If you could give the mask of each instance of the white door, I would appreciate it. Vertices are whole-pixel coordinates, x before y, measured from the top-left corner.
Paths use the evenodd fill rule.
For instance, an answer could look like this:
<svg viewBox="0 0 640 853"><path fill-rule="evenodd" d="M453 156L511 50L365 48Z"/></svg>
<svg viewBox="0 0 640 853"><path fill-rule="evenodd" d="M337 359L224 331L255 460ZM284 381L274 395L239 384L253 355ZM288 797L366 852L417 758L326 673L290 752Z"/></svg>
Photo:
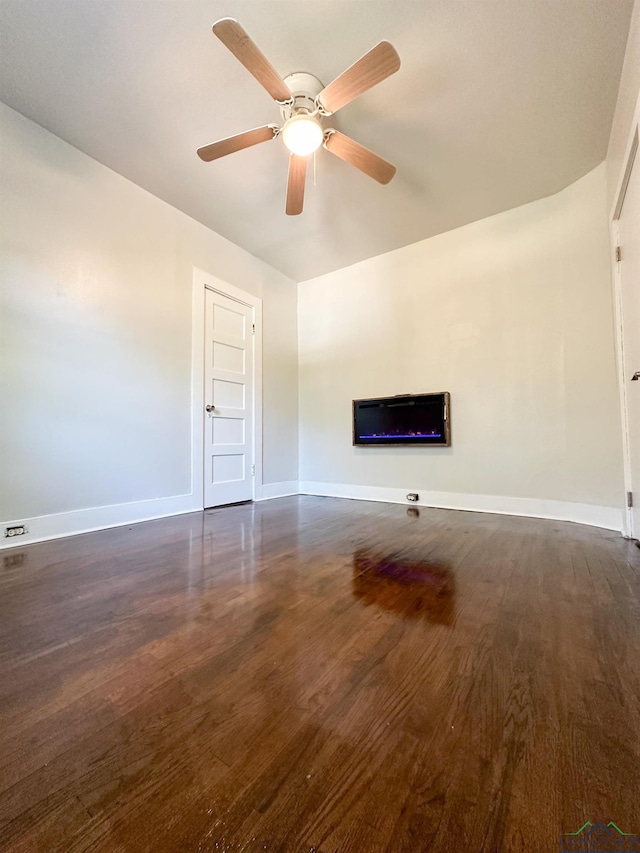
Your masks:
<svg viewBox="0 0 640 853"><path fill-rule="evenodd" d="M635 538L640 538L640 164L636 155L619 220L619 243L621 250L621 288L623 355L623 374L627 403L631 486L633 502L631 535Z"/></svg>
<svg viewBox="0 0 640 853"><path fill-rule="evenodd" d="M204 504L205 508L253 499L254 365L254 335L252 307L207 289L205 293L205 308L204 425Z"/></svg>

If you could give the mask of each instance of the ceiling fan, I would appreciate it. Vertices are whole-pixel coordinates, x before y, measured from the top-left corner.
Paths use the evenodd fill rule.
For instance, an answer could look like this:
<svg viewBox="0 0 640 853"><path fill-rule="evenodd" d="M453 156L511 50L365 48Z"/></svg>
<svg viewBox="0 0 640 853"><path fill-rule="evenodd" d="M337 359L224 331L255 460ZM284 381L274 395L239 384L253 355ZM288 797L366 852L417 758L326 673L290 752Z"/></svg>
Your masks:
<svg viewBox="0 0 640 853"><path fill-rule="evenodd" d="M297 72L282 78L237 21L231 18L224 18L213 24L213 32L266 90L280 107L282 125L270 124L228 137L196 150L201 159L208 162L262 142L281 136L285 145L290 152L285 213L294 215L302 213L308 157L322 145L328 151L353 165L382 184L389 183L396 171L395 167L351 138L332 128L323 129L322 121L398 70L400 66L399 56L390 43L382 41L364 55L326 87L313 75L305 72Z"/></svg>

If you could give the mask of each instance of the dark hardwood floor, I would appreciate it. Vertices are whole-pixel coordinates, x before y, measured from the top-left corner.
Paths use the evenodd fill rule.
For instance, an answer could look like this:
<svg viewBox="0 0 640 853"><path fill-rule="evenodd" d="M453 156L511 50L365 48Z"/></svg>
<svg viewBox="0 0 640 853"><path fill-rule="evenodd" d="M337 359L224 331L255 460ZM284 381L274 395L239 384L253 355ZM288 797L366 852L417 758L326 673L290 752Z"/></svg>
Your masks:
<svg viewBox="0 0 640 853"><path fill-rule="evenodd" d="M575 832L587 821L612 821L625 832L640 832L640 549L611 532L565 523L322 498L294 497L161 520L2 552L0 562L0 851L152 853L281 852L285 853L557 852L561 833Z"/></svg>

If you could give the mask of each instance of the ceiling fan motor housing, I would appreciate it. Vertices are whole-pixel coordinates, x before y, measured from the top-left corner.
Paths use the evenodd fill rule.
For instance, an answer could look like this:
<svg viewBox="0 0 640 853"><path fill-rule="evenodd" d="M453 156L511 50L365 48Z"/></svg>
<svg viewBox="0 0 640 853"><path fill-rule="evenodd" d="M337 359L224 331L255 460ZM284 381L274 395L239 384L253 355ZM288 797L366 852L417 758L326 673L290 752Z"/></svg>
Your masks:
<svg viewBox="0 0 640 853"><path fill-rule="evenodd" d="M323 90L324 86L320 80L312 74L305 72L295 72L284 78L284 81L292 93L293 102L292 106L281 106L281 113L284 122L293 115L302 114L313 114L316 110L316 105L315 100L318 94Z"/></svg>

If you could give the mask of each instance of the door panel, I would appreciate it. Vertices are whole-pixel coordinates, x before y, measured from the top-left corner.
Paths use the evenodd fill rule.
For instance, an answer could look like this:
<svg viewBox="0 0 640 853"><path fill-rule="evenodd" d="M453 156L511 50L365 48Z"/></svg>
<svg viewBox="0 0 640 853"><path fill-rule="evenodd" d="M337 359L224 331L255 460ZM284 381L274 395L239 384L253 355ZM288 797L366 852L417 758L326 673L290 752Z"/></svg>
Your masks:
<svg viewBox="0 0 640 853"><path fill-rule="evenodd" d="M212 398L215 402L216 408L230 407L239 410L244 410L245 406L245 387L244 382L232 382L225 379L213 379L212 384Z"/></svg>
<svg viewBox="0 0 640 853"><path fill-rule="evenodd" d="M219 455L212 455L212 481L215 484L228 483L235 483L244 479L245 468L244 463L244 453L239 454Z"/></svg>
<svg viewBox="0 0 640 853"><path fill-rule="evenodd" d="M640 164L636 155L619 220L619 238L621 250L621 282L623 361L623 376L627 401L631 487L635 506L631 509L632 519L632 536L640 539L640 380L631 379L640 369Z"/></svg>
<svg viewBox="0 0 640 853"><path fill-rule="evenodd" d="M254 423L253 400L254 385L253 366L253 308L212 291L205 290L205 423L204 435L205 449L205 475L204 480L205 508L253 499L253 437Z"/></svg>
<svg viewBox="0 0 640 853"><path fill-rule="evenodd" d="M215 366L226 371L243 375L245 371L245 353L242 348L233 346L214 340L213 345L213 362Z"/></svg>
<svg viewBox="0 0 640 853"><path fill-rule="evenodd" d="M245 426L244 419L240 418L217 417L212 419L213 441L214 444L244 444L245 438Z"/></svg>

